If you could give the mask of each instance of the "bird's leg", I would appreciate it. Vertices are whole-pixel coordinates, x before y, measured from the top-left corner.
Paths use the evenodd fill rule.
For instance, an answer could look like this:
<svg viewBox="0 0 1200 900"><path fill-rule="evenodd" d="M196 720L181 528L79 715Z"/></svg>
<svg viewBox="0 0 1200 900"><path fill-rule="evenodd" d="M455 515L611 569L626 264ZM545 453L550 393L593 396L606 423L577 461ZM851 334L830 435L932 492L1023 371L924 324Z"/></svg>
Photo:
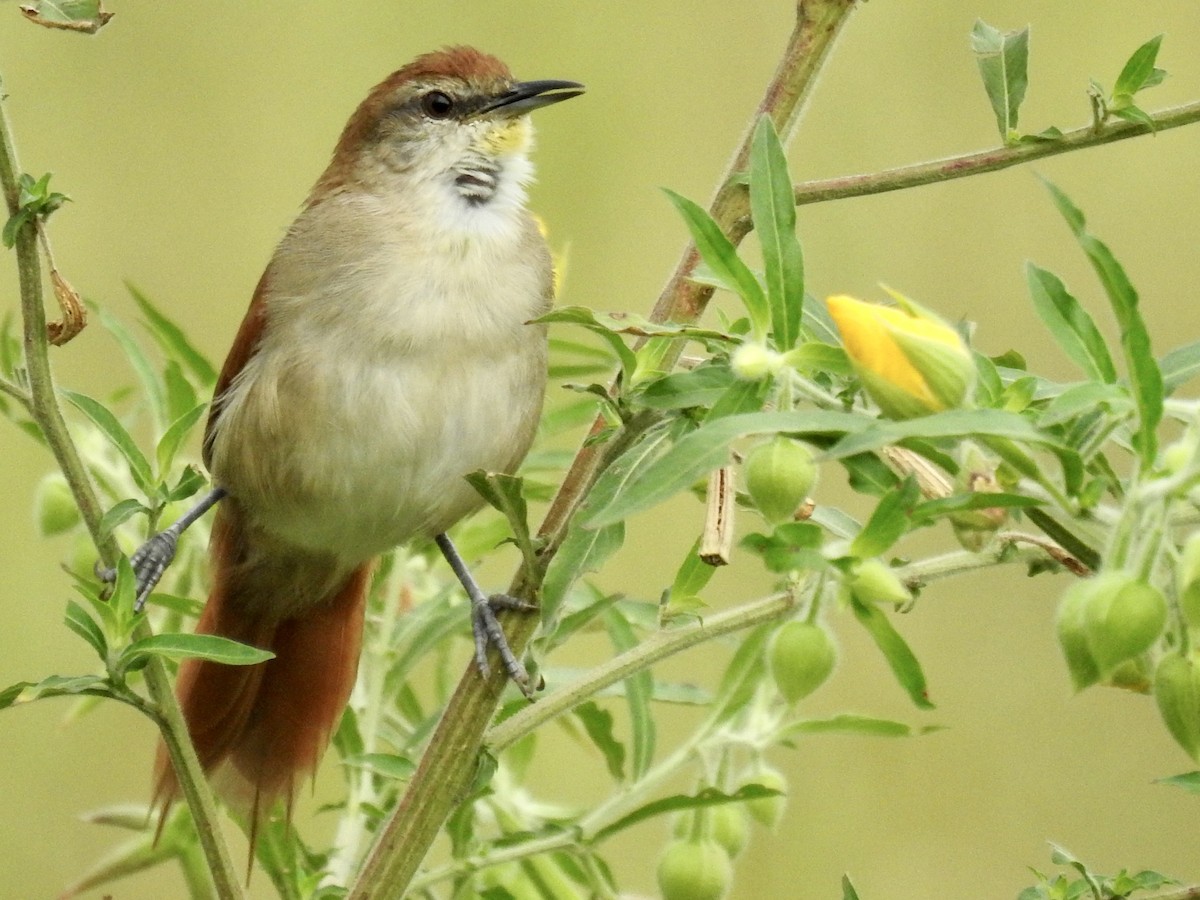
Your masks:
<svg viewBox="0 0 1200 900"><path fill-rule="evenodd" d="M530 678L523 664L516 658L496 617L497 610L537 611L537 605L503 594L486 595L475 581L468 568L447 535L437 534L434 540L470 598L476 663L482 675L487 676L489 671L486 655L488 643L497 649L507 674L527 697L531 695Z"/></svg>
<svg viewBox="0 0 1200 900"><path fill-rule="evenodd" d="M136 578L137 593L135 603L135 611L140 612L153 589L158 583L175 556L178 539L186 529L226 495L226 489L218 487L210 491L193 507L168 528L152 536L131 555L129 560ZM116 568L98 569L96 573L101 581L111 583L116 580Z"/></svg>

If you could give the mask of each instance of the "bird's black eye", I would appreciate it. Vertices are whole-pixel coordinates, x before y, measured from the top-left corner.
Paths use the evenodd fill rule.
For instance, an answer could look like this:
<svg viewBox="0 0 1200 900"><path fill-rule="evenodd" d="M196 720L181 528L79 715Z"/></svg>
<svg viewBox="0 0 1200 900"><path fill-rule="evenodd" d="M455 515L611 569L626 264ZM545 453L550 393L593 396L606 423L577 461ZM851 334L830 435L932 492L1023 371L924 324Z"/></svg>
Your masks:
<svg viewBox="0 0 1200 900"><path fill-rule="evenodd" d="M445 119L451 114L455 105L451 97L440 91L432 91L421 97L421 107L426 116L436 119Z"/></svg>

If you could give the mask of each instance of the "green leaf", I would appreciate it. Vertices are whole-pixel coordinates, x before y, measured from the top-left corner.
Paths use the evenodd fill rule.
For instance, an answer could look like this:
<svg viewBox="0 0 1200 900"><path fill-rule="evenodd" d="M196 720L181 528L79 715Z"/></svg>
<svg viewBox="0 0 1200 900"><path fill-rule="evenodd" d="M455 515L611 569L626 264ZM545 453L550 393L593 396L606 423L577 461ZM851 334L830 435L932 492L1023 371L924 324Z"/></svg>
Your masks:
<svg viewBox="0 0 1200 900"><path fill-rule="evenodd" d="M664 189L668 197L683 217L702 258L727 289L741 297L746 307L757 338L765 337L771 320L770 309L761 285L753 273L739 257L733 244L707 212L694 202L668 189Z"/></svg>
<svg viewBox="0 0 1200 900"><path fill-rule="evenodd" d="M64 623L73 631L93 647L99 657L103 661L107 659L108 649L108 643L101 627L82 606L73 600L68 600Z"/></svg>
<svg viewBox="0 0 1200 900"><path fill-rule="evenodd" d="M702 789L694 795L673 795L650 802L596 832L590 843L596 844L617 833L654 816L691 809L695 809L732 803L743 803L750 800L779 796L782 792L752 783L744 785L731 795L711 787Z"/></svg>
<svg viewBox="0 0 1200 900"><path fill-rule="evenodd" d="M1200 794L1200 771L1194 771L1178 775L1157 779L1156 778L1155 783L1164 784L1181 788L1189 793L1196 794Z"/></svg>
<svg viewBox="0 0 1200 900"><path fill-rule="evenodd" d="M217 379L217 373L205 356L193 346L179 327L157 309L147 296L131 284L126 286L145 317L147 327L168 358L177 361L192 374L201 385L207 388L213 387Z"/></svg>
<svg viewBox="0 0 1200 900"><path fill-rule="evenodd" d="M653 761L657 736L656 725L651 706L654 690L654 682L651 672L646 668L624 679L625 696L629 708L632 736L631 779L635 781L641 778L649 769ZM614 607L609 607L604 618L610 639L619 654L636 647L638 639L627 619Z"/></svg>
<svg viewBox="0 0 1200 900"><path fill-rule="evenodd" d="M602 312L581 306L562 306L553 309L532 321L539 323L552 323L575 324L587 327L598 333L604 332L649 338L685 338L699 340L719 340L734 343L739 339L733 334L685 323L658 323L634 313L622 312Z"/></svg>
<svg viewBox="0 0 1200 900"><path fill-rule="evenodd" d="M908 737L926 734L941 730L936 726L929 726L918 730L907 724L895 721L850 714L842 714L826 719L816 719L800 720L789 725L783 730L782 735L788 737L805 734L827 734L836 733L857 734L882 737Z"/></svg>
<svg viewBox="0 0 1200 900"><path fill-rule="evenodd" d="M657 409L678 409L702 406L709 407L734 383L735 377L726 364L704 364L691 371L672 373L645 384L637 398L642 405Z"/></svg>
<svg viewBox="0 0 1200 900"><path fill-rule="evenodd" d="M588 572L598 571L611 556L623 545L625 531L623 523L617 523L598 529L586 529L573 522L565 539L549 564L542 586L541 611L543 624L549 626L557 621L559 611L570 589L578 579Z"/></svg>
<svg viewBox="0 0 1200 900"><path fill-rule="evenodd" d="M195 425L208 407L208 403L200 403L179 417L169 426L158 443L156 450L156 457L160 476L164 478L169 474L172 464L179 449Z"/></svg>
<svg viewBox="0 0 1200 900"><path fill-rule="evenodd" d="M1052 273L1031 263L1026 263L1026 278L1035 310L1061 348L1083 371L1089 378L1107 383L1116 383L1117 373L1107 346L1093 319L1068 291L1062 281Z"/></svg>
<svg viewBox="0 0 1200 900"><path fill-rule="evenodd" d="M948 497L935 499L919 503L911 513L912 527L917 527L954 513L982 509L1009 508L1020 508L1025 509L1041 505L1044 501L1037 498L1016 494L981 492L964 492Z"/></svg>
<svg viewBox="0 0 1200 900"><path fill-rule="evenodd" d="M125 428L109 410L97 401L86 395L64 389L63 395L93 422L126 460L132 475L139 488L149 494L153 493L153 478L149 463Z"/></svg>
<svg viewBox="0 0 1200 900"><path fill-rule="evenodd" d="M1151 115L1136 105L1131 104L1112 109L1111 113L1115 116L1130 123L1147 127L1152 131L1157 131L1157 123Z"/></svg>
<svg viewBox="0 0 1200 900"><path fill-rule="evenodd" d="M1057 865L1066 865L1078 871L1089 886L1097 899L1103 897L1102 889L1093 874L1084 863L1060 845L1050 842L1051 851L1051 860Z"/></svg>
<svg viewBox="0 0 1200 900"><path fill-rule="evenodd" d="M118 526L137 514L148 514L152 511L137 499L128 498L120 501L104 513L99 524L99 532L104 538L110 535Z"/></svg>
<svg viewBox="0 0 1200 900"><path fill-rule="evenodd" d="M602 709L593 701L587 701L573 708L572 713L579 719L592 743L601 751L610 775L619 782L624 780L625 748L616 738L613 732L613 717L611 713Z"/></svg>
<svg viewBox="0 0 1200 900"><path fill-rule="evenodd" d="M756 412L762 409L768 394L769 381L734 381L715 401L703 416L706 423L731 415Z"/></svg>
<svg viewBox="0 0 1200 900"><path fill-rule="evenodd" d="M1200 341L1196 341L1171 350L1163 357L1160 363L1160 368L1163 374L1164 388L1169 395L1188 381L1200 374Z"/></svg>
<svg viewBox="0 0 1200 900"><path fill-rule="evenodd" d="M923 709L933 709L934 705L928 698L926 680L919 662L903 638L895 629L885 613L874 604L864 604L852 598L851 605L853 613L868 632L883 654L898 681L917 707Z"/></svg>
<svg viewBox="0 0 1200 900"><path fill-rule="evenodd" d="M1165 75L1163 71L1154 67L1164 34L1159 34L1143 44L1129 57L1117 79L1113 91L1112 97L1115 102L1119 98L1132 96L1145 88L1160 83Z"/></svg>
<svg viewBox="0 0 1200 900"><path fill-rule="evenodd" d="M618 521L594 524L588 520L592 512L603 509L626 491L629 483L640 477L641 472L668 451L680 430L687 427L687 423L681 420L656 423L634 440L631 445L610 464L600 476L584 501L574 521L587 528L600 528Z"/></svg>
<svg viewBox="0 0 1200 900"><path fill-rule="evenodd" d="M1026 92L1028 81L1027 75L1029 44L1029 28L1012 32L1002 32L978 19L971 33L971 44L984 85L993 109L1001 139L1007 144L1018 137L1018 112Z"/></svg>
<svg viewBox="0 0 1200 900"><path fill-rule="evenodd" d="M1132 393L1139 413L1139 428L1134 437L1134 444L1145 467L1152 465L1157 449L1157 428L1162 418L1164 393L1163 376L1153 355L1148 331L1140 312L1138 295L1121 266L1104 243L1085 230L1086 221L1083 214L1058 187L1048 181L1044 181L1058 209L1068 223L1096 272L1107 294L1121 333L1121 342Z"/></svg>
<svg viewBox="0 0 1200 900"><path fill-rule="evenodd" d="M842 885L843 895L842 900L860 900L859 895L850 880L849 876L844 874L842 878Z"/></svg>
<svg viewBox="0 0 1200 900"><path fill-rule="evenodd" d="M532 574L537 567L536 553L528 524L527 506L522 493L523 480L517 476L479 470L466 475L465 479L489 504L504 514L513 532L515 543L521 551L527 567Z"/></svg>
<svg viewBox="0 0 1200 900"><path fill-rule="evenodd" d="M770 117L764 114L759 118L752 138L749 191L752 216L763 256L767 298L769 304L775 347L782 353L792 349L800 335L804 297L804 271L802 251L795 234L796 213L794 192L783 147Z"/></svg>
<svg viewBox="0 0 1200 900"><path fill-rule="evenodd" d="M819 570L826 567L827 562L821 551L824 536L821 527L811 522L785 522L775 527L770 535L750 534L743 538L741 545L762 557L764 565L770 571L782 574L798 570Z"/></svg>
<svg viewBox="0 0 1200 900"><path fill-rule="evenodd" d="M1123 414L1134 411L1132 399L1124 388L1115 384L1109 384L1087 381L1069 388L1052 400L1037 419L1037 423L1040 428L1049 428L1071 422L1078 417L1101 410L1106 410Z"/></svg>
<svg viewBox="0 0 1200 900"><path fill-rule="evenodd" d="M843 434L875 425L875 418L857 414L818 410L790 412L758 412L726 416L705 424L682 438L658 458L629 472L619 490L612 491L609 499L585 517L584 525L595 528L619 521L669 498L728 461L732 442L744 437L779 432L800 436L818 434Z"/></svg>
<svg viewBox="0 0 1200 900"><path fill-rule="evenodd" d="M915 478L909 477L897 488L884 495L861 532L855 538L850 547L850 555L862 557L870 557L882 555L910 529L913 510L920 499L920 491Z"/></svg>
<svg viewBox="0 0 1200 900"><path fill-rule="evenodd" d="M194 658L230 665L254 665L274 658L274 653L253 647L217 635L199 634L172 633L155 635L133 642L122 653L121 663L126 667L144 656L153 655L175 660Z"/></svg>
<svg viewBox="0 0 1200 900"><path fill-rule="evenodd" d="M403 781L409 779L416 770L415 764L406 757L394 754L384 753L359 753L345 757L341 761L343 765L364 769L388 779Z"/></svg>
<svg viewBox="0 0 1200 900"><path fill-rule="evenodd" d="M701 560L698 554L701 539L697 538L685 556L676 573L669 591L672 598L694 597L700 593L707 585L716 571L715 567Z"/></svg>
<svg viewBox="0 0 1200 900"><path fill-rule="evenodd" d="M98 314L101 324L109 331L120 347L123 355L133 369L149 402L154 419L156 429L161 430L169 419L167 411L164 386L141 347L122 323L106 309L89 304Z"/></svg>
<svg viewBox="0 0 1200 900"><path fill-rule="evenodd" d="M1054 449L1058 446L1056 437L1039 430L1021 415L1001 410L948 410L936 414L900 421L870 420L869 426L852 430L848 428L845 436L826 451L825 458L838 459L900 443L912 438L947 438L988 437L1008 439L1024 443L1042 444Z"/></svg>
<svg viewBox="0 0 1200 900"><path fill-rule="evenodd" d="M0 691L0 709L26 704L38 700L52 697L90 695L110 697L114 696L105 678L93 675L81 676L50 676L39 682L19 682Z"/></svg>
<svg viewBox="0 0 1200 900"><path fill-rule="evenodd" d="M804 374L811 375L825 373L847 376L853 375L853 366L843 348L819 341L808 341L784 354L783 360L785 364Z"/></svg>
<svg viewBox="0 0 1200 900"><path fill-rule="evenodd" d="M768 625L760 625L745 636L723 674L713 706L712 719L718 722L723 721L739 713L751 699L765 670L765 648L773 629Z"/></svg>
<svg viewBox="0 0 1200 900"><path fill-rule="evenodd" d="M113 14L104 10L102 0L34 0L34 2L20 7L20 11L29 21L47 28L94 34L110 20Z"/></svg>

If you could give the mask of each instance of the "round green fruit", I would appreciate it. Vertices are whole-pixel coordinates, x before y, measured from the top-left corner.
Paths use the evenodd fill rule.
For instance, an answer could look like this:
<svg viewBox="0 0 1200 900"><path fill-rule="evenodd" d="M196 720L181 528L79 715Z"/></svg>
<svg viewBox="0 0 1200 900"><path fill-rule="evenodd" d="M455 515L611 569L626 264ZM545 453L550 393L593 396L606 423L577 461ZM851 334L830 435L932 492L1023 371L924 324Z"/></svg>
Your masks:
<svg viewBox="0 0 1200 900"><path fill-rule="evenodd" d="M666 848L658 864L657 879L663 900L720 900L727 895L733 875L730 859L724 848L713 839L693 841L674 841Z"/></svg>
<svg viewBox="0 0 1200 900"><path fill-rule="evenodd" d="M801 621L788 621L772 635L768 651L768 665L773 679L780 692L789 703L794 703L809 695L828 679L836 664L837 655L835 646L828 632L819 625Z"/></svg>
<svg viewBox="0 0 1200 900"><path fill-rule="evenodd" d="M817 471L811 452L806 445L783 436L777 436L771 440L754 447L746 457L744 468L747 490L756 507L772 525L792 520L796 510L808 497L816 481Z"/></svg>
<svg viewBox="0 0 1200 900"><path fill-rule="evenodd" d="M1102 573L1080 584L1086 584L1084 626L1088 646L1101 673L1107 675L1122 663L1144 652L1154 644L1166 625L1168 610L1165 596L1157 589L1126 572L1116 571Z"/></svg>

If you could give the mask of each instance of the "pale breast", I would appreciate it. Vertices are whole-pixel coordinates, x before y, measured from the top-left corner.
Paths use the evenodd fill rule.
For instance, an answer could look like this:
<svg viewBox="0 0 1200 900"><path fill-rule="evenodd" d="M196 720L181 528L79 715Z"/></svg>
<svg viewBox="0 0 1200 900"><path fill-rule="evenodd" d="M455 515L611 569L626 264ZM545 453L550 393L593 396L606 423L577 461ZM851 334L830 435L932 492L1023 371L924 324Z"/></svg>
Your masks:
<svg viewBox="0 0 1200 900"><path fill-rule="evenodd" d="M528 220L507 241L439 241L421 246L399 240L372 250L338 275L272 283L268 323L260 348L227 393L213 444L213 477L252 511L258 526L299 547L364 559L418 534L439 534L482 502L462 477L475 469L512 471L524 457L536 427L546 384L545 327L525 324L549 303L550 264L546 246ZM286 240L276 255L314 261L309 271L320 271L312 242L291 248Z"/></svg>

